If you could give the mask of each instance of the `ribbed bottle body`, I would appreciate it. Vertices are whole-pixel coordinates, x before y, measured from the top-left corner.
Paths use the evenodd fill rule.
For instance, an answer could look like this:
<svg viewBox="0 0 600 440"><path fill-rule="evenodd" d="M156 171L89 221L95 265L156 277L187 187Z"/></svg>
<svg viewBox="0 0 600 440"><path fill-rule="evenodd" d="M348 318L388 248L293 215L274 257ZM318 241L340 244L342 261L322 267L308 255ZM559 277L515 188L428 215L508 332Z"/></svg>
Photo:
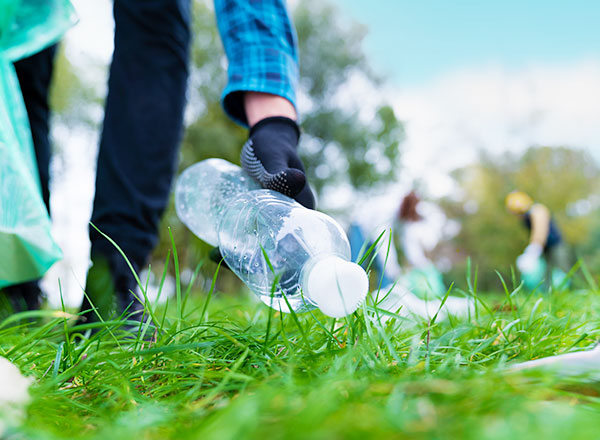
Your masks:
<svg viewBox="0 0 600 440"><path fill-rule="evenodd" d="M214 246L218 246L217 228L222 216L223 211L229 202L239 194L252 190L260 188L259 184L247 175L240 167L221 159L207 159L189 167L178 178L175 190L175 205L178 216L182 221L193 233L204 241Z"/></svg>
<svg viewBox="0 0 600 440"><path fill-rule="evenodd" d="M344 232L336 222L326 215L303 207L293 200L279 193L268 190L255 190L238 194L223 211L218 228L218 241L222 256L233 272L266 304L278 310L290 311L283 294L294 311L302 311L316 307L307 299L303 299L301 295L302 270L310 259L334 255L346 260L350 259L350 247Z"/></svg>

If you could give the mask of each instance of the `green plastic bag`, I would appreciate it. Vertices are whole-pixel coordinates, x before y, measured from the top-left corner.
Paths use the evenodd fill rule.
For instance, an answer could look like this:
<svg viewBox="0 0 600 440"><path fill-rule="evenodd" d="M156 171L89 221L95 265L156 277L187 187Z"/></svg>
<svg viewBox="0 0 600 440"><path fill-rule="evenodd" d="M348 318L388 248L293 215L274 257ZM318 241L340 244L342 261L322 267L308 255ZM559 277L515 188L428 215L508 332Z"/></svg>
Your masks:
<svg viewBox="0 0 600 440"><path fill-rule="evenodd" d="M551 274L551 281L553 289L559 289L563 288L566 289L571 286L571 281L565 272L559 268L553 268Z"/></svg>
<svg viewBox="0 0 600 440"><path fill-rule="evenodd" d="M521 279L524 285L527 289L532 290L540 286L543 282L546 274L547 266L545 260L540 256L537 260L537 265L530 270L526 272L521 272Z"/></svg>
<svg viewBox="0 0 600 440"><path fill-rule="evenodd" d="M77 20L74 10L69 0L0 0L0 50L9 61L15 61L29 56L58 41L65 31L74 25Z"/></svg>
<svg viewBox="0 0 600 440"><path fill-rule="evenodd" d="M548 288L549 287L555 289L566 288L570 287L571 283L567 276L567 274L559 268L555 267L548 271L547 263L544 258L540 257L535 268L530 271L521 273L521 279L524 285L527 289L532 290L541 286ZM545 279L548 275L550 278L549 282Z"/></svg>
<svg viewBox="0 0 600 440"><path fill-rule="evenodd" d="M43 201L27 115L16 74L13 67L13 62L37 52L56 41L76 21L73 8L68 0L0 0L0 288L11 284L39 278L63 255L51 235L50 220Z"/></svg>
<svg viewBox="0 0 600 440"><path fill-rule="evenodd" d="M414 268L407 273L404 280L406 287L414 294L423 299L442 298L446 292L446 288L443 281L442 275L438 269L432 265L431 265L420 268Z"/></svg>

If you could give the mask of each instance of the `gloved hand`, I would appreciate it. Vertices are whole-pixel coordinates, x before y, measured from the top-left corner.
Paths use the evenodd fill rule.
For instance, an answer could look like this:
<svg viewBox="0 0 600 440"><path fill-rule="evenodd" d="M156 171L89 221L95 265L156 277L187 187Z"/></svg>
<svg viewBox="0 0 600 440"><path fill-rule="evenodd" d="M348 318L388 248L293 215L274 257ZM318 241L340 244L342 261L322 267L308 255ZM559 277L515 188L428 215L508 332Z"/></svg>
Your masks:
<svg viewBox="0 0 600 440"><path fill-rule="evenodd" d="M531 272L535 270L537 266L539 258L542 254L543 249L541 245L534 243L530 243L525 249L521 255L516 259L516 264L520 272L525 273Z"/></svg>
<svg viewBox="0 0 600 440"><path fill-rule="evenodd" d="M315 203L313 194L307 182L304 167L297 153L296 148L299 140L300 132L296 122L286 117L268 117L258 122L250 129L249 138L242 148L241 159L241 164L245 171L260 183L263 188L277 191L294 199L307 208L314 209Z"/></svg>

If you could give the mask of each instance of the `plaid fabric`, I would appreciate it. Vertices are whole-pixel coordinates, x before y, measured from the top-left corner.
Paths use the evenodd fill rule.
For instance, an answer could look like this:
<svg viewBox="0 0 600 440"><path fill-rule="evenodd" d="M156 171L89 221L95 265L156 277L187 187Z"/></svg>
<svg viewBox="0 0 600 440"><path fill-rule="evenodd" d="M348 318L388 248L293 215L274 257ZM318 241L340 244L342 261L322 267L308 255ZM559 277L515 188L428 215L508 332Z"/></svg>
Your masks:
<svg viewBox="0 0 600 440"><path fill-rule="evenodd" d="M298 62L296 34L284 4L285 0L214 0L218 26L229 63L228 70L228 83L222 95L224 110L232 119L242 125L247 126L247 122L242 99L244 91L253 91L274 94L287 98L295 107L296 103L295 89L298 81Z"/></svg>

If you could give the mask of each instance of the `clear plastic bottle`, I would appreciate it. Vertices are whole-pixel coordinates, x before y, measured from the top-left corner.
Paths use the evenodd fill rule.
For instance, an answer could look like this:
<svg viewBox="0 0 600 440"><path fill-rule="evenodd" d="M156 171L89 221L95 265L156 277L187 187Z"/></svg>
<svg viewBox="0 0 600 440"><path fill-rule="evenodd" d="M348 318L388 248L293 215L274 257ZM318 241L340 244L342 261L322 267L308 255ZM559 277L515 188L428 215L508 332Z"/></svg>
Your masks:
<svg viewBox="0 0 600 440"><path fill-rule="evenodd" d="M178 217L195 235L212 246L218 246L217 228L223 212L227 204L237 195L253 190L260 190L260 185L245 173L240 167L222 159L213 158L201 161L187 168L177 179L175 190L175 204Z"/></svg>
<svg viewBox="0 0 600 440"><path fill-rule="evenodd" d="M246 175L241 168L220 159L210 159L194 165L183 172L176 185L176 207L179 217L195 234L208 243L219 246L223 258L234 273L266 304L278 310L289 312L289 308L299 312L319 307L328 316L341 317L353 312L364 299L368 290L368 280L363 268L349 261L350 247L345 233L332 218L319 212L307 209L288 197L274 191L258 189L258 184Z"/></svg>

